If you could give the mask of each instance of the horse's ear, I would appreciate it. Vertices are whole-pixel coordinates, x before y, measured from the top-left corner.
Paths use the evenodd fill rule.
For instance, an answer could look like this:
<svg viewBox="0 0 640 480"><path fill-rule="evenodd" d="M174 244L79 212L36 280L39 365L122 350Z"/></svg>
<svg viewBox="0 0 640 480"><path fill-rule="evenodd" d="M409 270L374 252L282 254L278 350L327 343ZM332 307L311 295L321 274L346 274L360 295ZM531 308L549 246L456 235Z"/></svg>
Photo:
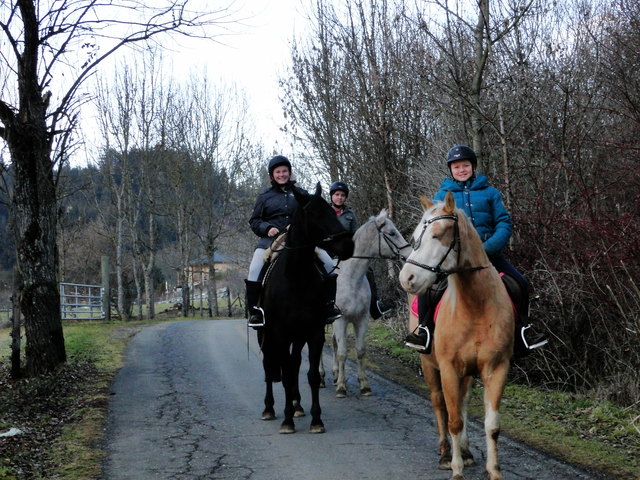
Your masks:
<svg viewBox="0 0 640 480"><path fill-rule="evenodd" d="M320 196L321 196L322 192L322 189L321 184L319 181L316 186L315 195Z"/></svg>
<svg viewBox="0 0 640 480"><path fill-rule="evenodd" d="M433 207L434 203L424 195L422 193L419 198L422 206L425 211L432 207Z"/></svg>
<svg viewBox="0 0 640 480"><path fill-rule="evenodd" d="M453 195L451 191L448 191L445 197L445 212L449 214L455 213L454 212L456 207L455 205L455 201Z"/></svg>

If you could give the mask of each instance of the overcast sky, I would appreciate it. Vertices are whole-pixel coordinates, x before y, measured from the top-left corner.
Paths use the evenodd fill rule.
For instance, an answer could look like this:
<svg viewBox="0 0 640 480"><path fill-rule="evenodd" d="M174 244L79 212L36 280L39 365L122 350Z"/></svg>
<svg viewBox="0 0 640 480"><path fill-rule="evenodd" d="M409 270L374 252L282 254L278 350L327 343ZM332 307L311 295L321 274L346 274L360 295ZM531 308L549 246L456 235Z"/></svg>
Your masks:
<svg viewBox="0 0 640 480"><path fill-rule="evenodd" d="M290 43L295 33L299 33L307 23L301 0L238 0L233 4L237 13L234 17L242 18L242 23L231 27L236 33L217 37L221 44L214 44L205 40L198 41L196 47L187 48L173 55L174 61L185 66L177 68L187 70L192 67L199 69L206 63L208 72L213 82L219 79L225 82L232 82L245 91L249 101L252 116L256 119L258 131L264 136L265 147L270 150L278 139L281 147L286 145L277 129L283 122L278 96L278 77L284 70L290 59Z"/></svg>

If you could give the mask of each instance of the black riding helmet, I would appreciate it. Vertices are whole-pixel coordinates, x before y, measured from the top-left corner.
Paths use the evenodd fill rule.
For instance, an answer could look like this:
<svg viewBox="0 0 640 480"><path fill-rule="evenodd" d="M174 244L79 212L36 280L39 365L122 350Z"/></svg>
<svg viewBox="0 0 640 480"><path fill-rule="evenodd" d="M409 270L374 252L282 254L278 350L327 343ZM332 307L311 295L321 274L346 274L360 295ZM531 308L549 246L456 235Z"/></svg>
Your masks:
<svg viewBox="0 0 640 480"><path fill-rule="evenodd" d="M465 145L456 145L448 151L447 158L447 166L450 168L451 163L456 161L463 160L469 160L475 171L477 164L477 158L475 152L469 147Z"/></svg>
<svg viewBox="0 0 640 480"><path fill-rule="evenodd" d="M288 166L290 173L292 169L291 164L287 157L280 155L275 155L269 159L268 166L268 172L270 177L272 176L273 170L279 166Z"/></svg>
<svg viewBox="0 0 640 480"><path fill-rule="evenodd" d="M331 196L337 191L342 191L344 192L346 197L348 197L349 193L349 189L348 185L344 182L340 181L334 181L330 186L330 187L329 191Z"/></svg>

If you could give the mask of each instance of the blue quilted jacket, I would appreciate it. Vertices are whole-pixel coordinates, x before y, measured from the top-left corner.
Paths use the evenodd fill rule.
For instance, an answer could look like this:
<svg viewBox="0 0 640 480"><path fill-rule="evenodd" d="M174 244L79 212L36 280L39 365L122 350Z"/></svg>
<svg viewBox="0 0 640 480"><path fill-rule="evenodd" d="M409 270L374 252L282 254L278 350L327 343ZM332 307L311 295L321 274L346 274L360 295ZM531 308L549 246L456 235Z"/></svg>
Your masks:
<svg viewBox="0 0 640 480"><path fill-rule="evenodd" d="M484 246L486 253L490 256L498 254L506 245L512 233L512 223L510 215L504 206L501 193L494 187L490 185L487 176L479 173L465 182L458 182L448 177L444 179L438 191L433 198L437 201L443 201L448 190L454 194L456 206L464 211L471 220L479 234Z"/></svg>

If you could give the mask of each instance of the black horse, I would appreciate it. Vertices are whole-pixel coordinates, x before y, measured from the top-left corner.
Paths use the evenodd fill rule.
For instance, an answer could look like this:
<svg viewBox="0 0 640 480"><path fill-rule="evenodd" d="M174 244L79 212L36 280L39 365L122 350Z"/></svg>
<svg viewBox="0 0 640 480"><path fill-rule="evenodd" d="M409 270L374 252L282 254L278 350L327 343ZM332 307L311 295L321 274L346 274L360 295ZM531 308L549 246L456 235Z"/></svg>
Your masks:
<svg viewBox="0 0 640 480"><path fill-rule="evenodd" d="M321 195L321 188L319 182L314 194L295 194L298 204L289 227L286 242L266 275L262 298L262 307L265 313L266 324L258 332L258 338L263 354L263 364L267 387L264 401L265 408L262 419L275 419L272 383L282 381L285 393L284 419L280 427L280 433L295 433L294 414L296 409L301 413L298 379L303 347L308 344L309 360L309 370L307 375L312 397L311 413L312 417L310 429L311 433L324 433L319 397L320 377L319 368L325 337L325 306L327 298L323 286L322 274L318 268L315 248L320 247L341 259L349 258L353 252L352 235L341 226L333 210Z"/></svg>

